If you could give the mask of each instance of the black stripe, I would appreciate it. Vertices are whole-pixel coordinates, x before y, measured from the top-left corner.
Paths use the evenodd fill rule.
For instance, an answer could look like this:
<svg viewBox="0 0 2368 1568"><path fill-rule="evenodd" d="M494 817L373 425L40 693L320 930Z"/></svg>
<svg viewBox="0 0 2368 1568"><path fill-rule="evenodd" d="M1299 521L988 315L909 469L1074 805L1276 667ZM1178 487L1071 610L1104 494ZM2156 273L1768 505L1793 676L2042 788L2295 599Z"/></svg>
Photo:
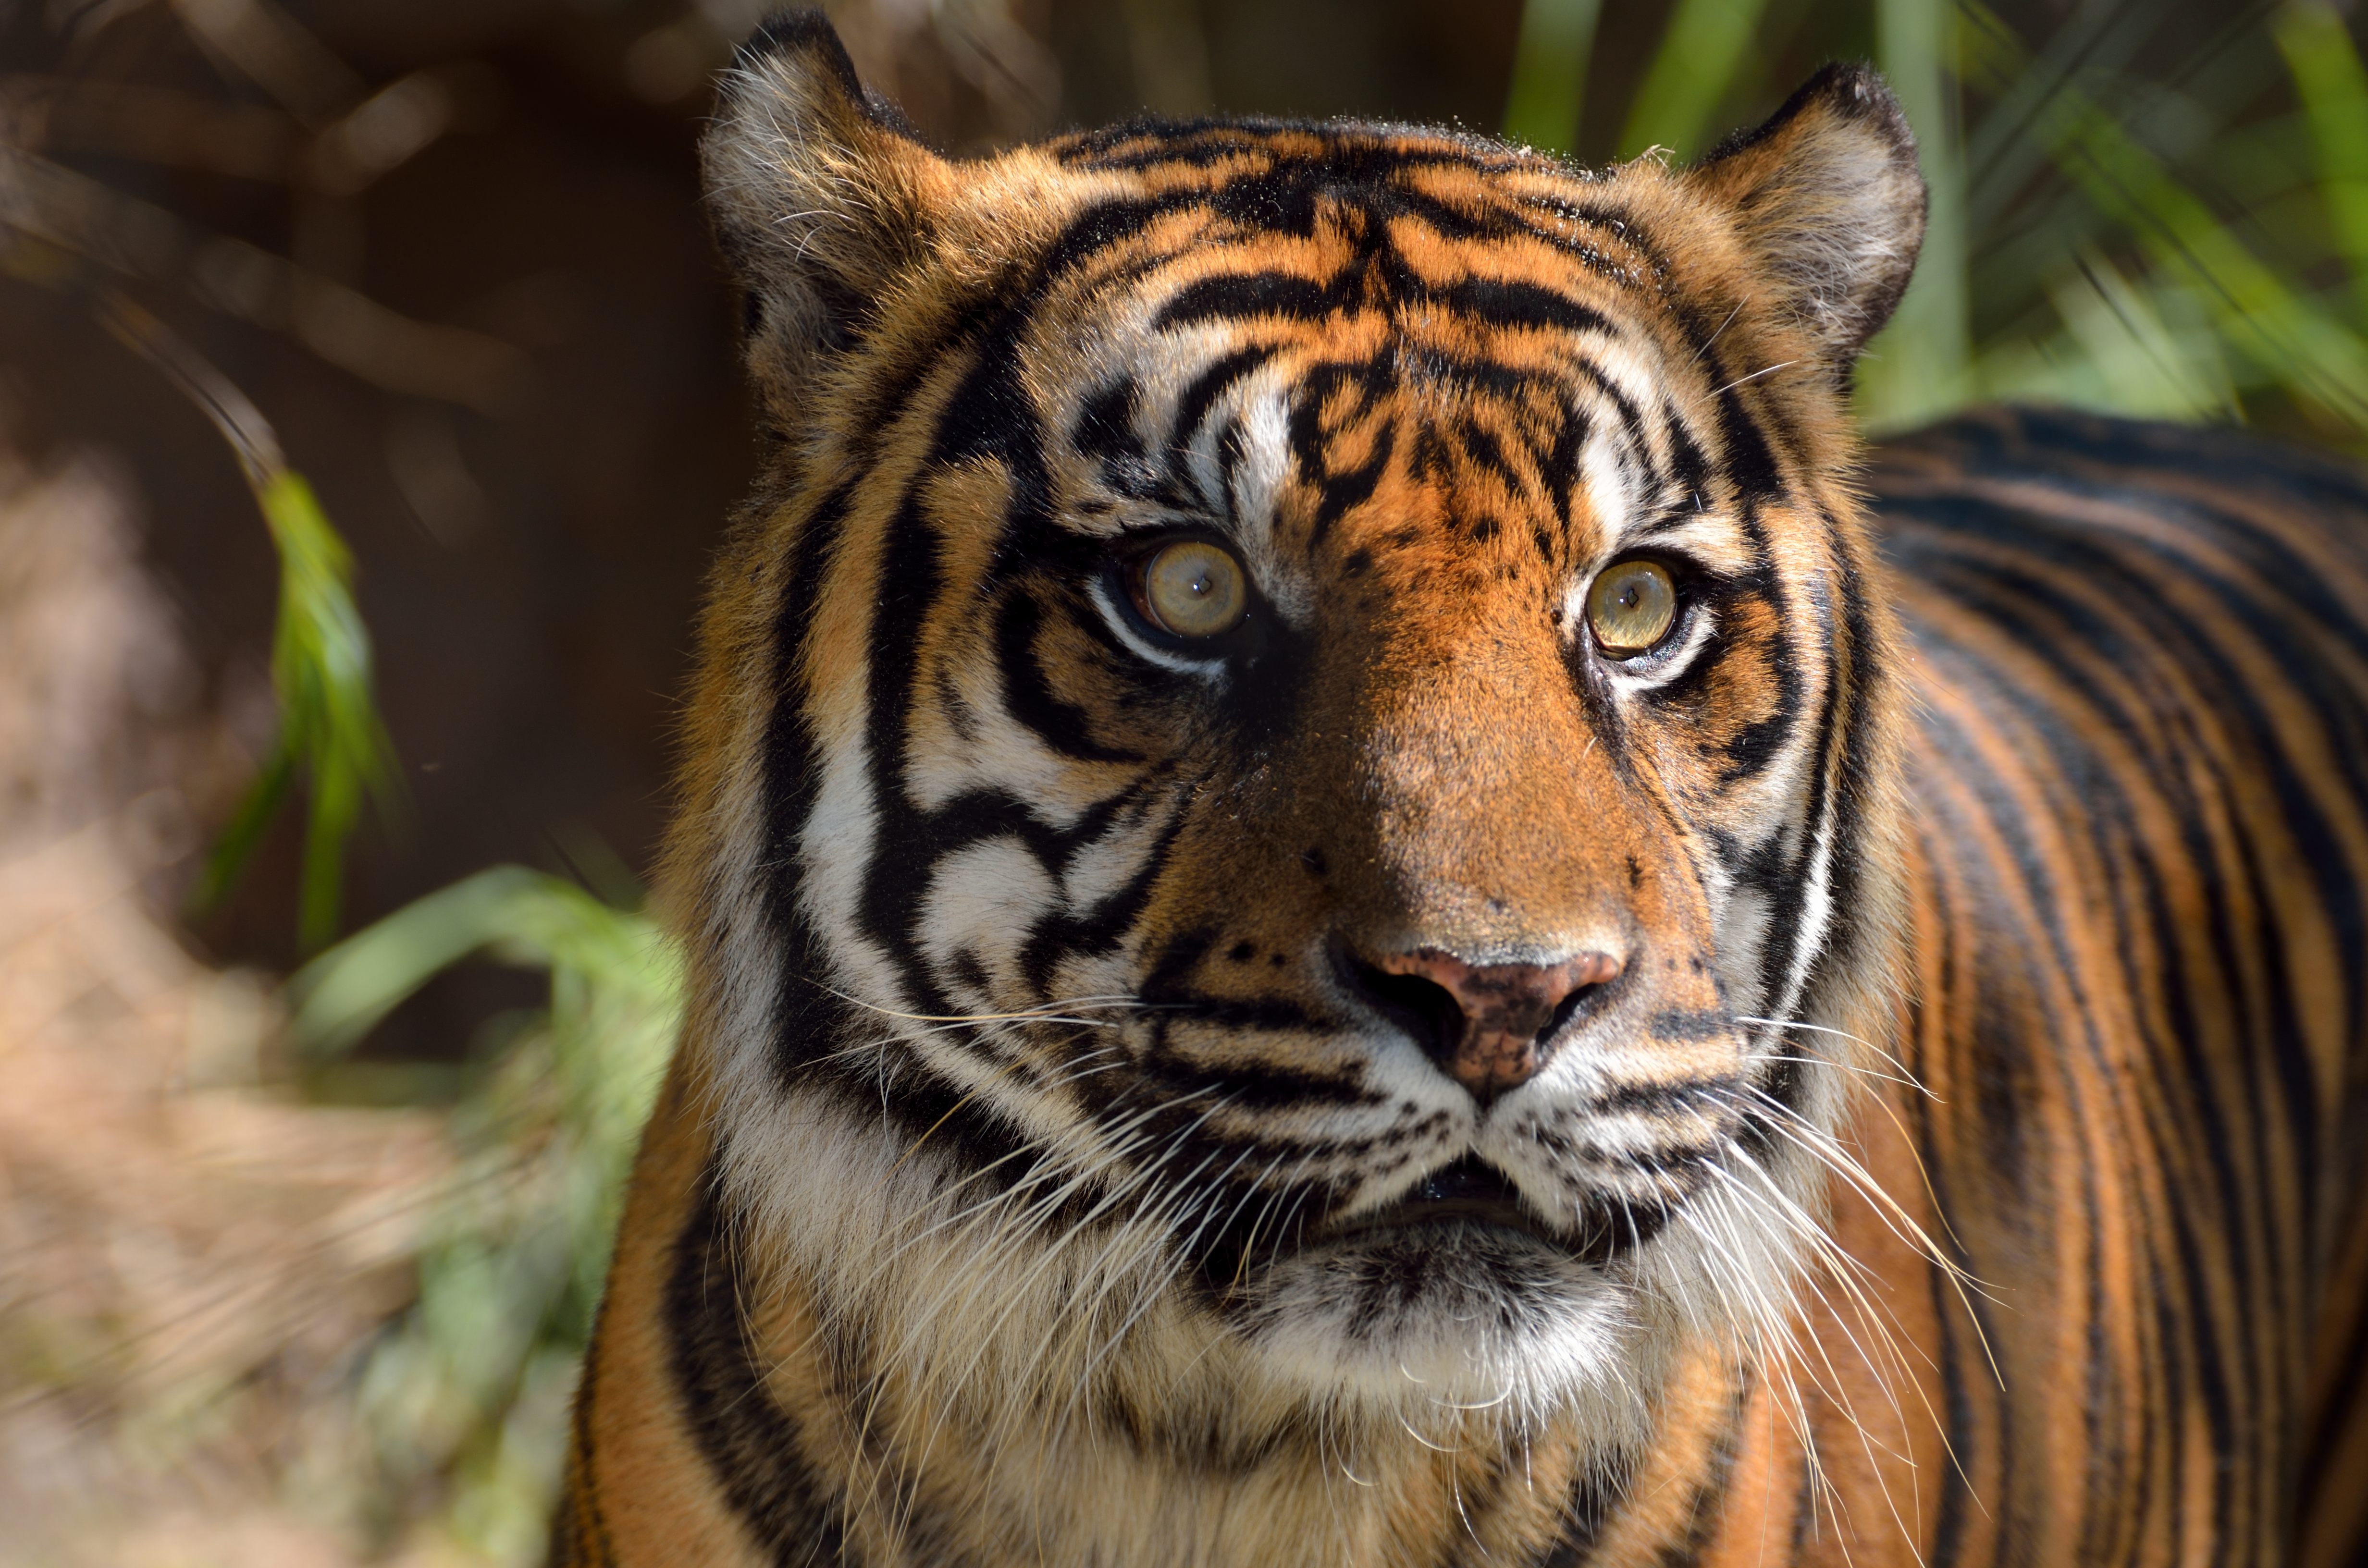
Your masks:
<svg viewBox="0 0 2368 1568"><path fill-rule="evenodd" d="M1190 383L1178 401L1170 429L1169 445L1171 462L1192 448L1210 408L1233 386L1272 358L1278 350L1275 345L1252 345L1233 350L1212 361Z"/></svg>
<svg viewBox="0 0 2368 1568"><path fill-rule="evenodd" d="M2141 682L2164 665L2191 666L2184 673L2212 692L2212 706L2224 720L2250 720L2244 753L2248 767L2278 783L2288 830L2306 846L2317 840L2331 852L2337 841L2307 785L2276 741L2247 682L2187 618L2163 600L2158 589L2107 551L2079 546L2071 566L2090 587L2112 592L2117 612L2146 624L2152 636L2140 643L2078 596L2060 590L2058 576L1984 561L1934 575L2004 628L2122 741L2143 756L2150 749L2146 730L2178 706L2167 681L2145 714L2132 714L2112 689L2112 681ZM2253 1147L2263 1153L2292 1142L2295 1168L2316 1165L2318 1108L2306 1043L2290 1009L2273 1006L2268 1021L2253 1017L2237 980L2251 967L2275 972L2274 952L2260 953L2249 966L2228 890L2220 877L2211 819L2217 812L2185 787L2180 764L2166 759L2144 782L2172 812L2190 869L2204 892L2215 972L2205 978L2181 970L2162 977L2130 971L2133 994L2159 991L2188 1084L2208 1085L2212 1052L2194 1017L2193 984L2206 979L2235 1006L2240 1035L2268 1043L2284 1103L2273 1131L2259 1102L2249 1102ZM2157 868L2142 853L2120 852L2096 830L2110 827L2134 850L2144 842L2137 812L2112 767L2053 706L2011 686L2000 674L1995 683L2049 744L2054 767L2081 790L2091 835L2108 859L2126 861L2139 883L2157 952L2175 957L2189 920L2171 908ZM2230 1161L2226 1122L2214 1096L2203 1094L2195 1103L2230 1217L2245 1212L2244 1191L2267 1189L2240 1178ZM2323 908L2355 893L2340 863L2317 858L2308 867L2319 879ZM2182 764L2213 777L2224 800L2237 794L2234 781L2218 778L2209 746L2194 745ZM2230 1235L2242 1266L2243 1232L2257 1227L2274 1248L2277 1229L2262 1214ZM2249 890L2274 929L2277 905L2259 885Z"/></svg>
<svg viewBox="0 0 2368 1568"><path fill-rule="evenodd" d="M764 768L766 864L774 870L759 892L779 947L780 971L774 985L772 1060L778 1082L788 1087L804 1063L833 1050L845 1036L845 1006L824 983L829 961L799 903L801 836L814 806L823 772L819 746L809 721L803 660L832 547L839 536L854 487L849 483L830 493L801 526L793 543L774 621L772 642L776 663L769 687L773 700L766 728Z"/></svg>
<svg viewBox="0 0 2368 1568"><path fill-rule="evenodd" d="M1089 395L1082 403L1071 437L1079 451L1097 461L1104 482L1121 494L1137 499L1148 498L1156 493L1160 470L1153 461L1135 423L1140 405L1141 387L1134 378L1128 375Z"/></svg>
<svg viewBox="0 0 2368 1568"><path fill-rule="evenodd" d="M552 1541L552 1559L559 1568L611 1568L617 1556L601 1505L601 1494L593 1467L596 1446L594 1429L598 1351L609 1319L609 1304L606 1290L596 1311L575 1398L571 1424L571 1452L561 1505L560 1528L565 1532Z"/></svg>
<svg viewBox="0 0 2368 1568"><path fill-rule="evenodd" d="M1726 1412L1716 1433L1710 1440L1707 1466L1696 1481L1688 1502L1687 1528L1680 1538L1665 1545L1655 1560L1655 1568L1691 1568L1717 1537L1741 1445L1742 1426L1754 1386L1753 1375L1748 1370L1737 1376Z"/></svg>
<svg viewBox="0 0 2368 1568"><path fill-rule="evenodd" d="M1432 300L1493 328L1543 330L1619 335L1611 321L1600 312L1560 291L1531 282L1473 278L1425 293Z"/></svg>
<svg viewBox="0 0 2368 1568"><path fill-rule="evenodd" d="M712 1473L751 1533L776 1565L842 1562L848 1548L839 1501L802 1460L797 1425L767 1388L760 1348L750 1340L741 1306L747 1286L734 1223L723 1210L722 1170L712 1164L695 1183L702 1199L676 1239L664 1310L670 1366L680 1411Z"/></svg>
<svg viewBox="0 0 2368 1568"><path fill-rule="evenodd" d="M1035 733L1050 748L1074 760L1096 763L1133 763L1144 760L1139 753L1104 744L1095 737L1087 710L1054 694L1036 649L1036 639L1043 624L1043 610L1034 597L1022 589L1008 593L996 619L996 650L1005 707L1014 720Z"/></svg>
<svg viewBox="0 0 2368 1568"><path fill-rule="evenodd" d="M1276 316L1298 322L1319 321L1340 306L1342 298L1323 283L1298 275L1270 272L1221 274L1197 280L1182 289L1161 309L1154 323L1156 329L1198 324L1212 319Z"/></svg>
<svg viewBox="0 0 2368 1568"><path fill-rule="evenodd" d="M1927 1272L1938 1336L1936 1358L1942 1382L1946 1445L1930 1568L1952 1568L1962 1558L1972 1513L2004 1520L2015 1515L2016 1433L2008 1421L1994 1421L1988 1449L1980 1444L1972 1389L1991 1390L1989 1353L1999 1342L1983 1295L1971 1287L1959 1289L1943 1270L1934 1267ZM1941 1108L1918 1096L1907 1100L1926 1183L1943 1222L1935 1228L1938 1241L1964 1278L1984 1278L1982 1261L1969 1253L1952 1219L1964 1213L1953 1187L1954 1165L1945 1157L1934 1128ZM1907 1026L1902 1032L1908 1077L1930 1082L1934 1067L1920 1052L1927 1028L1927 1009L1962 995L1968 980L1957 968L1957 947L1945 935L1940 944L1941 968L1930 995L1909 990ZM2010 1036L1999 1040L2007 1053L1985 1058L1992 1064L1982 1089L2012 1096L2003 1118L1975 1096L1981 1111L1976 1131L2021 1131L2020 1108L2026 1098L2013 1090L2032 1077L2028 1061L2020 1061L2025 1042ZM1973 911L1955 908L1947 879L1935 875L1926 882L1937 926L1943 934L1973 929L1980 923ZM2030 1168L2019 1148L2002 1152L1992 1147L1986 1166L2019 1188ZM1995 1458L1999 1494L1980 1496L1964 1471L1986 1457ZM1930 835L1955 835L1963 830L1942 817L1947 802L1928 791ZM1958 1310L1970 1315L1973 1336L1964 1342L1956 1328ZM1928 837L1926 864L1939 866L1941 858Z"/></svg>
<svg viewBox="0 0 2368 1568"><path fill-rule="evenodd" d="M1829 634L1827 640L1826 686L1814 730L1816 747L1809 763L1807 790L1800 823L1798 846L1779 892L1792 895L1774 898L1760 951L1760 994L1753 1002L1759 1008L1797 1006L1800 995L1784 996L1782 989L1794 969L1803 969L1804 993L1815 954L1803 949L1809 937L1803 923L1820 835L1827 835L1839 806L1832 767L1845 730L1861 721L1845 671L1838 665ZM1797 1062L1778 1062L1767 1091L1788 1108L1798 1103L1801 1068ZM1814 575L1806 591L1819 625L1830 631L1836 619L1823 575ZM1794 667L1790 637L1780 635L1775 665L1786 673ZM1770 762L1782 743L1771 735L1767 757ZM1780 690L1796 685L1795 680L1780 680Z"/></svg>
<svg viewBox="0 0 2368 1568"><path fill-rule="evenodd" d="M1565 1528L1537 1568L1582 1568L1590 1562L1603 1531L1628 1495L1633 1478L1634 1462L1622 1457L1611 1457L1580 1468L1565 1494L1563 1509Z"/></svg>
<svg viewBox="0 0 2368 1568"><path fill-rule="evenodd" d="M1394 418L1375 422L1371 449L1365 461L1356 468L1336 472L1329 468L1325 422L1326 405L1341 389L1354 389L1360 396L1360 416L1389 392L1394 356L1385 353L1382 358L1355 365L1335 364L1317 367L1304 375L1290 415L1288 437L1301 477L1316 487L1317 497L1309 535L1311 543L1320 540L1343 515L1372 497L1385 472L1395 449L1396 427Z"/></svg>

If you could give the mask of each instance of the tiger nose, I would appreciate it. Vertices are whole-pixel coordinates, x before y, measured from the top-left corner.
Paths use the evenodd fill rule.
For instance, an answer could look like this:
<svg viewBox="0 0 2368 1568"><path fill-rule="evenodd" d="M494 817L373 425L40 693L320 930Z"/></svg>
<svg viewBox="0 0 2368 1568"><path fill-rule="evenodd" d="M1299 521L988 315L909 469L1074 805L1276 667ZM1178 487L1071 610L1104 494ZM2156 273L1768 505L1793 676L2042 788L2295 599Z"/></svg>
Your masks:
<svg viewBox="0 0 2368 1568"><path fill-rule="evenodd" d="M1422 1016L1429 1026L1427 1046L1443 1068L1484 1105L1537 1074L1551 1053L1550 1028L1579 994L1612 981L1622 970L1622 960L1610 953L1586 952L1549 964L1473 964L1440 949L1426 949L1373 960L1374 985L1399 1010Z"/></svg>

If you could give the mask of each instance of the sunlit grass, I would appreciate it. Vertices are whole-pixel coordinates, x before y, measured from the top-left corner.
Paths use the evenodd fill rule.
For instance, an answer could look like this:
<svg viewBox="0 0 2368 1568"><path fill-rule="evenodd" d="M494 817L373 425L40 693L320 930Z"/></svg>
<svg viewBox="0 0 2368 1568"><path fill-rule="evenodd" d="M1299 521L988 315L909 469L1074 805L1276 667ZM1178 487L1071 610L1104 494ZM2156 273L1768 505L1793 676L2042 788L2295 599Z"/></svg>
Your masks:
<svg viewBox="0 0 2368 1568"><path fill-rule="evenodd" d="M464 1162L427 1229L416 1304L371 1352L360 1380L359 1410L390 1492L410 1491L430 1477L446 1477L440 1527L450 1538L499 1561L524 1561L538 1551L560 1464L565 1411L605 1273L626 1170L679 1026L683 983L677 951L649 915L606 903L573 883L520 867L495 867L405 906L318 958L290 983L295 1040L314 1058L346 1052L407 996L450 964L473 955L549 974L547 1006L496 1024L478 1058L452 1123Z"/></svg>
<svg viewBox="0 0 2368 1568"><path fill-rule="evenodd" d="M1508 134L1544 148L1627 157L1656 147L1679 159L1700 156L1736 114L1766 113L1759 63L1804 37L1867 40L1918 135L1932 202L1916 282L1859 369L1856 407L1870 431L1901 429L1976 403L2011 397L2169 418L2301 421L2342 445L2368 444L2368 73L2341 16L2324 0L2233 10L2216 33L2168 38L2151 7L2092 4L2074 8L2046 39L2027 40L1978 0L1866 0L1855 6L1770 7L1761 0L1679 0L1667 10L1656 48L1624 96L1614 144L1579 147L1579 108L1619 85L1591 67L1598 14L1593 0L1534 0L1527 6L1504 124ZM2156 62L2153 76L2134 74L2141 55Z"/></svg>
<svg viewBox="0 0 2368 1568"><path fill-rule="evenodd" d="M2359 189L2341 169L2316 171L2276 118L2237 121L2277 85L2278 56L2263 46L2261 22L2271 23L2287 64L2310 54L2288 85L2340 139L2346 116L2362 113L2358 59L2348 35L2304 5L2260 13L2256 26L2191 40L2187 65L2169 85L2128 79L2119 63L2148 40L2141 22L2074 28L2035 50L1982 6L1960 5L1951 68L1991 106L1970 139L1968 275L1986 316L2003 324L1975 344L1973 371L1955 403L2010 397L2061 402L2138 415L2243 420L2289 408L2328 437L2357 446L2368 434L2368 349L2353 290L2327 288L2304 232L2340 228ZM1876 400L1863 411L1877 428L1905 423L1896 404ZM2231 149L2251 165L2232 179Z"/></svg>

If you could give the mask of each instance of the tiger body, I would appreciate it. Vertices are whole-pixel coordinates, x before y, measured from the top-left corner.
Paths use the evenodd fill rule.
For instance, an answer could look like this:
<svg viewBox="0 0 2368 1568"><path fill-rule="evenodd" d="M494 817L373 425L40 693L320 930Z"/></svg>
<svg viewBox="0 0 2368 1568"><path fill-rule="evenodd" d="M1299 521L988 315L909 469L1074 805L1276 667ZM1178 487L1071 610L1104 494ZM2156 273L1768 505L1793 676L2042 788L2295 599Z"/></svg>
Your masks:
<svg viewBox="0 0 2368 1568"><path fill-rule="evenodd" d="M959 1564L2351 1562L2368 1540L2362 1415L2368 710L2368 488L2347 468L2229 437L2021 414L1970 419L1879 453L1870 512L1840 389L1905 283L1922 221L1912 140L1871 76L1834 71L1702 166L1585 174L1499 144L1408 128L1233 121L1122 127L959 165L927 153L860 87L823 23L777 23L744 53L707 152L720 233L751 301L750 361L779 439L714 582L664 892L692 959L692 1015L640 1158L581 1394L555 1551L563 1562Z"/></svg>

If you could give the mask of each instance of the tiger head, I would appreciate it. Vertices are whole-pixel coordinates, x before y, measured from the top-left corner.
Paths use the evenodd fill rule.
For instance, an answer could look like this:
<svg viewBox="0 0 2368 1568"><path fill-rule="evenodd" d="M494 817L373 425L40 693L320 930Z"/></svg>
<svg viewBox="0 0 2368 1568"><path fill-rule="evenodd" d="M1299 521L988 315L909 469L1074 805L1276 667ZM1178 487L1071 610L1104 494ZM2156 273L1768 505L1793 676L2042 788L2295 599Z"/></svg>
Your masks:
<svg viewBox="0 0 2368 1568"><path fill-rule="evenodd" d="M862 87L826 23L777 22L741 53L704 149L712 212L747 303L747 352L769 432L766 475L716 577L668 886L695 957L694 1023L727 1181L763 1251L826 1315L923 1382L1012 1402L1103 1392L1236 1412L1585 1411L1624 1431L1679 1342L1765 1327L1806 1256L1861 1015L1881 1001L1893 938L1893 636L1851 475L1849 369L1906 287L1924 219L1912 137L1869 72L1828 69L1760 129L1685 170L1649 157L1598 174L1482 138L1395 126L1235 119L1135 123L962 163L937 156Z"/></svg>

